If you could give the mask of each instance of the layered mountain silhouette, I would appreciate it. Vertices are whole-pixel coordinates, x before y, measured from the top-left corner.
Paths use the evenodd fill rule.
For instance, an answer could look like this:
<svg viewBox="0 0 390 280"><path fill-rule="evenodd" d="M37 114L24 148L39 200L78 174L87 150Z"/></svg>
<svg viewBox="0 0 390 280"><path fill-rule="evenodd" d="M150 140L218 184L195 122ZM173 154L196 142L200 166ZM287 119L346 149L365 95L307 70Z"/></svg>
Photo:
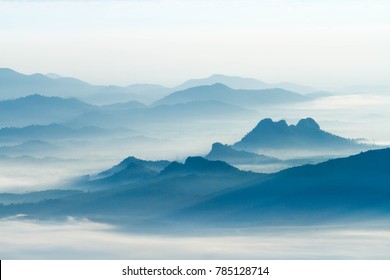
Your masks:
<svg viewBox="0 0 390 280"><path fill-rule="evenodd" d="M241 171L220 161L210 161L198 157L188 158L184 164L171 163L152 179L135 183L119 184L117 178L111 182L111 188L91 192L75 193L70 196L61 197L55 196L32 202L9 205L0 205L1 215L6 216L22 213L37 217L48 217L74 215L117 223L123 223L158 226L165 223L173 223L221 226L256 226L268 224L278 225L317 224L348 219L374 219L380 217L387 217L390 213L390 149L382 149L362 153L345 158L330 160L320 164L297 167L267 175ZM130 181L134 173L122 174L127 168L132 169L138 160L130 158L126 167L108 177L123 175L121 179ZM97 179L96 184L101 184Z"/></svg>
<svg viewBox="0 0 390 280"><path fill-rule="evenodd" d="M233 105L215 101L195 101L191 102L171 105L164 105L142 108L135 108L127 110L102 110L90 112L80 115L68 123L73 126L96 126L108 128L114 124L118 126L127 127L143 127L148 124L165 123L172 123L215 119L216 120L238 117L255 117L257 112L249 110Z"/></svg>
<svg viewBox="0 0 390 280"><path fill-rule="evenodd" d="M34 140L73 139L82 139L98 137L104 137L108 135L112 136L124 134L131 132L125 129L103 129L103 128L88 126L90 127L72 128L68 127L64 125L56 124L51 124L49 125L32 125L24 127L8 127L0 129L0 143L14 142L18 142L26 140Z"/></svg>
<svg viewBox="0 0 390 280"><path fill-rule="evenodd" d="M302 150L310 150L314 149L318 150L335 149L344 149L361 146L353 140L340 137L322 130L315 120L311 118L305 118L307 119L302 119L295 125L289 125L283 120L275 122L271 119L264 119L259 122L255 128L246 135L238 142L233 145L234 148L241 150L254 151L272 149L288 149L292 150L297 149Z"/></svg>
<svg viewBox="0 0 390 280"><path fill-rule="evenodd" d="M168 94L171 90L161 86L155 85L132 85L127 87L111 86L98 86L90 84L74 78L63 77L59 75L47 75L39 74L26 75L7 68L0 68L0 100L21 97L37 93L45 96L76 97L91 103L100 105L121 102L126 102L130 100L136 100L150 103Z"/></svg>
<svg viewBox="0 0 390 280"><path fill-rule="evenodd" d="M114 184L117 186L128 185L136 183L145 183L149 180L155 177L172 162L164 160L156 161L150 161L134 158L136 157L128 157L121 162L117 165L96 175L88 177L89 182L86 184L89 190L94 190L104 188L112 188Z"/></svg>
<svg viewBox="0 0 390 280"><path fill-rule="evenodd" d="M19 156L24 155L50 155L60 150L60 147L57 146L44 141L36 140L29 140L31 141L24 142L20 144L16 145L0 146L0 154L5 155Z"/></svg>
<svg viewBox="0 0 390 280"><path fill-rule="evenodd" d="M291 83L283 83L271 84L260 81L256 79L250 78L246 78L234 76L230 76L218 74L215 74L208 77L200 79L192 79L187 81L180 85L175 88L176 91L183 90L194 87L209 85L218 84L216 83L223 84L234 89L243 89L256 90L263 89L282 88L286 90L292 91L305 94L309 93L313 93L317 91L317 90L311 87L299 85Z"/></svg>
<svg viewBox="0 0 390 280"><path fill-rule="evenodd" d="M390 171L390 149L382 149L362 153L350 157L332 160L316 165L307 165L289 169L270 175L269 179L238 190L234 190L214 197L209 200L181 212L177 214L187 220L195 220L205 222L248 224L256 223L261 224L314 224L342 220L346 218L360 220L387 217L390 213L390 179L388 175Z"/></svg>
<svg viewBox="0 0 390 280"><path fill-rule="evenodd" d="M310 97L301 95L297 93L278 88L261 90L251 90L233 89L223 84L218 83L211 85L194 87L184 90L175 92L165 97L154 103L155 105L184 103L194 101L217 101L245 107L250 107L264 105L276 104L307 101L312 99Z"/></svg>
<svg viewBox="0 0 390 280"><path fill-rule="evenodd" d="M75 78L64 77L55 73L26 75L7 68L0 68L0 100L22 97L36 93L46 96L75 97L92 104L101 105L123 102L127 102L133 100L149 104L160 99L173 92L188 89L194 87L212 85L218 83L223 84L235 89L247 89L252 90L281 88L291 91L301 93L312 93L318 91L313 88L290 83L268 84L255 79L229 76L217 74L203 79L190 80L185 82L177 87L169 88L159 85L149 84L136 84L123 87L117 86L107 86L93 85Z"/></svg>
<svg viewBox="0 0 390 280"><path fill-rule="evenodd" d="M230 164L237 165L243 164L254 165L278 163L282 161L276 158L275 158L244 151L237 150L228 145L226 145L219 143L214 143L211 150L205 157L206 159L211 160L219 160L224 161Z"/></svg>
<svg viewBox="0 0 390 280"><path fill-rule="evenodd" d="M0 126L24 126L34 124L40 124L40 125L66 121L84 113L97 109L96 107L72 98L48 97L36 94L16 99L3 101L0 101Z"/></svg>
<svg viewBox="0 0 390 280"><path fill-rule="evenodd" d="M207 175L205 174L219 175L223 175L235 173L240 171L236 168L222 161L210 161L204 158L200 157L188 157L184 164L178 163L179 162L174 162L167 166L159 175L166 176L183 176L193 174L200 174Z"/></svg>
<svg viewBox="0 0 390 280"><path fill-rule="evenodd" d="M60 96L64 97L81 96L88 94L90 86L89 84L77 79L59 77L54 79L42 74L25 75L8 68L0 68L0 99L6 99L30 95L33 93L38 93L49 96Z"/></svg>
<svg viewBox="0 0 390 280"><path fill-rule="evenodd" d="M51 199L44 199L30 203L16 204L4 206L0 205L0 216L5 216L17 213L24 213L37 218L42 217L53 217L73 215L108 221L115 223L121 221L143 223L153 219L159 219L172 212L187 206L204 200L211 195L228 189L240 187L263 177L264 175L241 171L223 162L206 160L198 157L188 158L183 164L171 163L160 172L156 172L146 167L146 165L160 168L167 162L152 162L135 159L130 157L104 174L103 178L97 179L92 178L87 182L77 181L74 187L86 191L80 194L62 198L55 196ZM83 183L84 187L80 188Z"/></svg>

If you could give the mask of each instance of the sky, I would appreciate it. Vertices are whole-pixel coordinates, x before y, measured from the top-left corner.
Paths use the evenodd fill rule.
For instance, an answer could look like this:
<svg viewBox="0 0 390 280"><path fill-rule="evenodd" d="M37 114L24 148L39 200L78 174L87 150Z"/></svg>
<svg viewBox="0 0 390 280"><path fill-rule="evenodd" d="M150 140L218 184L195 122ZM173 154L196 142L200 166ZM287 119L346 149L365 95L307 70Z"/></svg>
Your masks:
<svg viewBox="0 0 390 280"><path fill-rule="evenodd" d="M106 84L125 85L136 83L151 83L174 86L188 79L205 77L216 73L255 78L272 83L286 81L323 88L342 87L356 85L390 85L390 1L346 0L333 1L305 0L240 0L152 0L106 1L102 0L44 1L17 1L0 1L0 67L8 67L26 74L55 72L61 75L76 77L95 84Z"/></svg>

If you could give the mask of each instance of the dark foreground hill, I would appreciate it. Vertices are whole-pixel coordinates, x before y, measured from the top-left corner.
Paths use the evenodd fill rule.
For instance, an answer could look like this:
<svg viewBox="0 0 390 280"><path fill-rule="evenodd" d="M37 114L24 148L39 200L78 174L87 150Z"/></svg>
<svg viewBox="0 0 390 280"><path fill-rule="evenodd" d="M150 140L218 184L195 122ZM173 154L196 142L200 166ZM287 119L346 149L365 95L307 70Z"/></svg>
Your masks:
<svg viewBox="0 0 390 280"><path fill-rule="evenodd" d="M158 227L162 225L175 225L182 228L186 225L214 227L259 226L268 224L279 225L317 224L348 219L363 220L388 217L390 210L390 148L361 153L353 156L328 161L320 164L297 167L268 175L241 171L220 161L209 161L200 157L190 158L184 163L171 163L160 172L156 171L150 173L147 180L134 182L121 173L125 170L130 177L134 175L130 171L138 161L131 159L128 165L109 175L106 179L113 178L110 187L102 190L91 191L79 193L72 193L67 196L48 198L40 201L34 196L34 203L31 202L0 206L1 217L22 214L38 218L76 216L113 223L124 224L130 227ZM95 181L91 180L89 187L93 187Z"/></svg>

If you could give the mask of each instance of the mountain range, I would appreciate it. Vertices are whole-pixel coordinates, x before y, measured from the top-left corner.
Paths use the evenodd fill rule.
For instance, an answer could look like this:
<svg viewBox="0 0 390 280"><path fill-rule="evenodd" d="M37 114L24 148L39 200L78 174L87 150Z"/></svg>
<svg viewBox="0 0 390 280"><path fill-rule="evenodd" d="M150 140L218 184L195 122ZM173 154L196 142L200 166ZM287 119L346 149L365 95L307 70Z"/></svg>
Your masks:
<svg viewBox="0 0 390 280"><path fill-rule="evenodd" d="M136 108L125 110L98 110L85 113L68 122L69 126L97 126L106 128L110 128L115 124L116 126L132 128L143 128L148 125L154 125L164 123L168 125L185 122L185 123L206 120L225 120L230 118L241 117L251 118L256 117L258 113L255 111L242 108L238 106L216 101L194 101L192 102L175 104L173 105L163 105L141 108Z"/></svg>
<svg viewBox="0 0 390 280"><path fill-rule="evenodd" d="M182 225L208 225L228 227L244 226L318 224L341 221L345 219L370 219L389 216L390 188L390 148L365 152L345 158L330 160L323 163L292 168L268 175L241 171L220 161L210 161L197 157L189 158L183 163L172 162L159 172L155 173L150 180L134 182L129 177L133 175L112 177L121 174L124 170L134 168L134 163L139 161L130 157L129 164L124 164L118 171L106 178L115 178L111 183L111 188L100 189L96 180L96 191L72 193L67 196L39 199L35 197L33 202L20 203L0 206L2 217L23 213L37 218L70 215L122 224L125 220L127 225L156 227L180 223ZM89 187L91 191L94 186L93 179Z"/></svg>
<svg viewBox="0 0 390 280"><path fill-rule="evenodd" d="M31 125L24 127L8 127L0 129L0 143L7 143L18 142L28 140L44 140L42 141L57 140L81 139L112 136L129 134L131 131L127 129L103 129L103 128L88 126L90 127L72 128L68 127L64 125L56 124L51 124L49 125Z"/></svg>
<svg viewBox="0 0 390 280"><path fill-rule="evenodd" d="M239 141L233 144L233 148L238 150L253 151L280 150L315 150L319 151L324 150L335 150L339 149L364 148L368 149L370 147L362 145L351 139L348 139L332 134L321 129L317 122L311 118L300 119L296 125L288 125L284 119L276 122L268 118L260 121L254 129L253 129Z"/></svg>
<svg viewBox="0 0 390 280"><path fill-rule="evenodd" d="M22 127L34 125L49 125L54 123L71 124L77 127L100 126L108 128L125 127L129 127L129 125L143 125L143 123L190 119L195 121L199 119L209 118L213 117L218 118L222 118L230 116L256 116L256 112L238 106L216 101L196 101L171 105L147 106L139 102L131 101L124 103L117 103L109 105L99 106L92 105L73 98L49 97L36 94L11 100L0 101L0 127Z"/></svg>
<svg viewBox="0 0 390 280"><path fill-rule="evenodd" d="M97 109L97 107L83 102L73 98L49 97L36 94L10 100L0 101L0 126L24 126L33 124L40 125L45 125L58 122L63 122L73 118L83 113L89 112Z"/></svg>
<svg viewBox="0 0 390 280"><path fill-rule="evenodd" d="M282 161L276 158L245 151L236 150L231 146L225 144L217 143L213 143L211 150L205 157L206 159L211 160L217 160L224 161L230 164L235 165L256 165L278 163Z"/></svg>
<svg viewBox="0 0 390 280"><path fill-rule="evenodd" d="M8 68L0 68L0 100L12 99L31 95L35 93L46 96L55 96L67 98L73 97L95 105L105 105L115 103L123 103L133 100L145 103L150 104L166 96L171 93L188 89L192 87L205 86L218 83L223 84L234 89L243 89L254 90L279 88L305 94L319 91L310 87L302 86L290 83L268 84L254 79L237 77L222 75L213 75L204 79L190 80L178 86L170 88L158 85L150 84L135 84L123 87L110 85L106 86L93 85L78 79L60 76L54 73L46 74L38 74L27 75L20 73Z"/></svg>
<svg viewBox="0 0 390 280"><path fill-rule="evenodd" d="M171 90L161 86L155 85L141 84L131 85L127 87L111 86L104 86L92 85L78 79L65 77L53 73L48 75L38 74L26 75L7 68L0 68L0 100L16 98L31 95L35 93L46 96L55 96L67 98L71 97L75 97L94 104L99 105L121 102L126 102L132 100L137 100L141 102L152 102L168 94Z"/></svg>
<svg viewBox="0 0 390 280"><path fill-rule="evenodd" d="M216 101L244 107L250 107L266 105L301 102L312 100L313 98L282 89L274 88L276 89L253 90L233 89L223 84L217 83L217 84L195 87L175 92L155 102L154 105L159 105L166 104L170 105L195 101Z"/></svg>
<svg viewBox="0 0 390 280"><path fill-rule="evenodd" d="M187 81L180 85L175 88L176 91L184 90L189 88L208 85L212 85L218 83L223 84L231 88L236 89L242 89L255 90L266 89L281 88L290 91L297 92L303 94L307 94L317 92L318 90L314 88L286 82L273 84L266 83L252 78L246 78L234 76L230 76L219 74L215 74L208 77L199 79L192 79Z"/></svg>
<svg viewBox="0 0 390 280"><path fill-rule="evenodd" d="M365 152L350 157L331 160L315 165L307 165L289 169L270 175L268 179L261 182L256 182L247 187L217 195L199 204L177 213L174 219L197 221L204 223L253 225L270 224L276 225L285 224L297 225L302 224L317 224L342 221L346 219L359 220L368 220L388 217L390 213L390 179L388 175L390 171L390 148Z"/></svg>

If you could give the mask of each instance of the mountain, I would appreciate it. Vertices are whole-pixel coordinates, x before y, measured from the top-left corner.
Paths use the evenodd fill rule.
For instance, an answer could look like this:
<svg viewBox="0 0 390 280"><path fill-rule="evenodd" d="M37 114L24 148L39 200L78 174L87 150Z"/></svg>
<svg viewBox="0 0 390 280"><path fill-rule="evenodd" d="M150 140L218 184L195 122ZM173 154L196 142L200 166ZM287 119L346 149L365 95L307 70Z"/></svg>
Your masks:
<svg viewBox="0 0 390 280"><path fill-rule="evenodd" d="M258 80L251 78L244 78L240 77L223 75L219 74L215 74L208 77L199 79L192 79L187 81L180 85L175 88L176 91L179 91L195 87L210 85L217 84L223 84L231 88L238 89L262 89L267 88L267 84Z"/></svg>
<svg viewBox="0 0 390 280"><path fill-rule="evenodd" d="M282 161L279 159L258 154L249 152L236 150L228 145L224 145L220 143L214 143L211 150L205 157L206 159L211 160L217 160L224 161L230 164L237 165L243 164L248 165L256 165L263 164L278 163Z"/></svg>
<svg viewBox="0 0 390 280"><path fill-rule="evenodd" d="M321 150L334 149L345 149L358 147L362 148L363 146L355 142L355 141L337 136L322 130L318 124L311 118L305 118L307 119L302 119L295 125L289 125L283 120L275 122L270 119L262 119L255 128L246 135L238 142L233 145L233 147L239 150L254 151L270 149L308 150L313 149Z"/></svg>
<svg viewBox="0 0 390 280"><path fill-rule="evenodd" d="M42 74L25 75L8 68L0 68L0 99L6 99L25 96L37 93L48 96L76 97L85 96L90 92L91 85L77 79L59 77L54 79Z"/></svg>
<svg viewBox="0 0 390 280"><path fill-rule="evenodd" d="M0 154L5 155L19 156L22 155L46 155L46 156L59 151L60 147L54 145L47 142L36 140L31 140L17 145L7 146L0 146Z"/></svg>
<svg viewBox="0 0 390 280"><path fill-rule="evenodd" d="M126 129L106 129L95 127L91 127L71 128L63 125L55 124L51 124L49 125L33 125L19 128L17 127L9 127L0 129L0 143L18 142L22 141L31 140L49 140L80 139L93 138L97 137L110 136L125 134L130 131Z"/></svg>
<svg viewBox="0 0 390 280"><path fill-rule="evenodd" d="M254 111L248 110L237 106L215 101L193 101L195 102L182 103L171 105L163 105L151 107L140 108L136 108L125 110L115 110L95 111L84 114L67 123L72 126L96 126L109 128L114 124L120 127L143 128L147 125L153 125L170 122L172 123L193 121L206 120L217 120L229 118L234 118L238 116L243 117L256 117L258 113Z"/></svg>
<svg viewBox="0 0 390 280"><path fill-rule="evenodd" d="M164 169L160 174L162 176L185 176L191 174L197 174L199 173L204 175L207 174L214 174L212 175L222 174L220 175L226 174L241 173L238 169L222 161L211 161L201 157L188 157L183 165L177 162L173 162Z"/></svg>
<svg viewBox="0 0 390 280"><path fill-rule="evenodd" d="M105 171L101 173L99 173L99 176L107 177L106 176L114 174L127 168L128 168L129 165L134 164L145 167L151 170L159 173L160 172L168 166L171 162L166 160L152 161L144 160L140 159L130 156L122 161L117 165L108 170Z"/></svg>
<svg viewBox="0 0 390 280"><path fill-rule="evenodd" d="M31 203L43 201L49 199L58 199L82 193L80 191L72 190L47 190L45 191L40 191L22 194L5 193L1 193L0 196L0 204L5 204L3 205L12 204L16 204Z"/></svg>
<svg viewBox="0 0 390 280"><path fill-rule="evenodd" d="M106 105L101 106L100 109L105 110L126 110L133 109L146 108L146 105L140 102L136 101L129 101L127 102L121 103L117 103Z"/></svg>
<svg viewBox="0 0 390 280"><path fill-rule="evenodd" d="M55 73L46 73L45 76L49 78L53 79L64 78L62 76Z"/></svg>
<svg viewBox="0 0 390 280"><path fill-rule="evenodd" d="M313 88L289 83L269 84L250 78L245 78L222 75L213 75L207 78L194 80L190 80L174 88L168 88L163 86L151 84L136 84L123 87L110 85L105 86L97 85L93 85L75 78L65 77L54 73L25 75L8 68L0 68L0 100L22 97L36 93L46 96L73 97L95 105L105 105L113 103L124 103L133 100L148 104L155 102L173 92L179 91L199 86L212 85L217 83L224 84L235 89L248 89L252 90L281 88L288 91L296 92L305 94L319 91Z"/></svg>
<svg viewBox="0 0 390 280"><path fill-rule="evenodd" d="M41 124L39 125L49 124L55 122L62 122L74 118L81 114L98 109L96 107L80 101L76 99L66 99L58 97L48 97L36 94L11 100L0 101L0 126L24 126L34 124Z"/></svg>
<svg viewBox="0 0 390 280"><path fill-rule="evenodd" d="M165 224L170 228L204 225L214 227L254 227L270 225L320 225L324 223L344 223L348 221L363 221L389 217L390 210L390 148L365 152L345 158L330 160L320 164L300 166L269 175L241 171L223 162L211 161L198 157L188 158L185 163L171 163L160 174L143 182L124 184L119 188L116 180L111 182L111 188L90 192L85 192L63 197L54 196L38 201L5 205L0 205L0 215L4 217L23 213L36 218L67 216L79 216L94 220L104 221L140 229L148 227L157 228ZM133 168L133 158L127 168ZM133 174L129 174L127 180L131 180ZM9 194L0 197L9 199Z"/></svg>
<svg viewBox="0 0 390 280"><path fill-rule="evenodd" d="M315 165L306 165L285 170L271 175L268 180L255 183L247 187L223 193L197 205L177 213L176 219L198 222L215 224L222 223L241 225L282 224L315 224L346 219L367 220L387 217L390 213L390 162L390 148L365 152L345 158L331 160Z"/></svg>
<svg viewBox="0 0 390 280"><path fill-rule="evenodd" d="M235 89L248 89L252 90L281 88L288 91L303 93L311 93L318 90L308 87L289 83L271 84L267 84L252 78L245 78L220 75L213 75L204 79L190 80L174 88L168 88L163 86L151 84L136 84L123 87L110 85L105 86L97 85L93 85L75 78L65 77L57 74L51 73L44 75L39 73L30 75L26 75L7 68L0 68L0 100L22 97L36 93L46 96L73 97L95 105L105 105L113 103L124 103L133 100L141 102L146 104L150 104L159 100L170 93L200 86L211 85L218 83L223 84Z"/></svg>
<svg viewBox="0 0 390 280"><path fill-rule="evenodd" d="M230 76L218 74L215 74L206 78L198 79L193 79L189 80L178 86L174 88L175 91L179 91L187 89L194 87L217 84L218 83L223 84L231 88L236 89L244 89L257 90L264 89L281 88L286 90L301 93L306 94L318 91L316 89L311 87L299 85L291 83L283 83L271 84L260 81L256 79L250 78L246 78L234 76Z"/></svg>
<svg viewBox="0 0 390 280"><path fill-rule="evenodd" d="M248 107L277 104L285 103L300 102L311 100L311 98L292 92L281 89L253 90L239 90L233 89L222 84L212 84L214 85L201 86L175 92L165 97L154 103L155 105L184 103L194 101L217 101L239 106Z"/></svg>
<svg viewBox="0 0 390 280"><path fill-rule="evenodd" d="M211 161L198 157L188 158L184 164L172 163L157 175L153 174L147 174L147 168L136 164L139 160L131 157L121 163L127 167L105 178L91 181L83 188L86 192L62 198L55 197L43 200L26 203L7 205L0 205L0 217L24 213L34 218L80 216L90 219L126 225L140 225L148 227L165 222L159 219L182 208L204 200L215 194L234 188L239 188L263 177L264 175L241 171L223 162ZM141 160L141 163L150 164L150 162ZM81 182L75 183L79 189Z"/></svg>
<svg viewBox="0 0 390 280"><path fill-rule="evenodd" d="M125 102L133 100L150 103L159 99L171 92L171 90L161 86L155 85L132 85L127 87L111 86L106 86L92 85L78 79L61 76L57 74L46 74L48 75L38 74L26 75L7 68L0 68L0 100L15 98L26 96L36 93L46 96L57 96L67 98L71 97L76 98L98 105L103 105L112 103Z"/></svg>
<svg viewBox="0 0 390 280"><path fill-rule="evenodd" d="M139 159L131 156L125 159L118 164L109 169L94 175L88 175L78 179L74 182L79 185L80 185L82 190L95 191L100 191L103 189L111 189L125 186L128 190L132 186L137 186L146 184L156 177L160 172L168 166L171 162L166 160L150 161Z"/></svg>
<svg viewBox="0 0 390 280"><path fill-rule="evenodd" d="M124 87L112 86L102 86L93 94L83 99L93 104L104 105L114 103L125 103L131 100L137 101L142 103L149 104L154 102L162 98L172 92L172 90L168 88L159 85L147 84L135 84Z"/></svg>

